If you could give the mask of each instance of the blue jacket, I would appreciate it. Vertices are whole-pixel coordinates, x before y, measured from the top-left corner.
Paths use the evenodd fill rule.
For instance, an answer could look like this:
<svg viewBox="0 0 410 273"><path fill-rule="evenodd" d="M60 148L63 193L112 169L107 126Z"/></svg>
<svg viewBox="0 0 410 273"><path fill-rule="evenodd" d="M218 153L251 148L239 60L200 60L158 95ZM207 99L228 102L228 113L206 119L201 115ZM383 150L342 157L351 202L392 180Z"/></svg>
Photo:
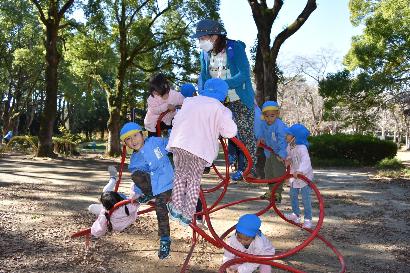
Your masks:
<svg viewBox="0 0 410 273"><path fill-rule="evenodd" d="M153 195L155 196L161 193L169 190L173 188L173 184L174 172L170 161L167 155L167 152L165 148L168 142L168 139L157 137L150 137L145 140L145 142L143 146L138 152L134 152L131 157L129 167L130 172L132 173L138 170L150 173Z"/></svg>
<svg viewBox="0 0 410 273"><path fill-rule="evenodd" d="M231 78L225 80L228 85L230 89L235 89L235 90L241 101L249 110L254 111L254 92L252 86L250 72L250 67L249 62L246 55L245 49L246 45L241 41L227 40L227 45L226 49L227 55L227 65L230 70ZM201 68L200 79L198 82L199 86L199 90L203 90L203 86L206 81L211 78L209 71L210 53L202 51L200 56Z"/></svg>
<svg viewBox="0 0 410 273"><path fill-rule="evenodd" d="M264 139L266 145L272 148L275 153L283 159L286 159L287 153L286 149L287 145L286 138L286 134L285 132L287 128L286 124L278 117L272 125L267 125L266 121L262 120L261 127L260 136L257 137ZM271 152L265 150L266 157L270 157Z"/></svg>

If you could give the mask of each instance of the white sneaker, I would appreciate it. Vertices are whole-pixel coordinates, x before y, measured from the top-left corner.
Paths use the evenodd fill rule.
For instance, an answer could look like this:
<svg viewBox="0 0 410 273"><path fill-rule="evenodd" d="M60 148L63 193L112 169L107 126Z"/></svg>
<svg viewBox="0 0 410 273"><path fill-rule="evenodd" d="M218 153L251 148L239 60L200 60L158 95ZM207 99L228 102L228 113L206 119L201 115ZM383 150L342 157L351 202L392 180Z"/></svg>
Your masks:
<svg viewBox="0 0 410 273"><path fill-rule="evenodd" d="M196 223L198 227L203 229L204 230L208 230L208 228L206 224L206 221L204 220L198 220L197 218Z"/></svg>
<svg viewBox="0 0 410 273"><path fill-rule="evenodd" d="M312 220L306 219L304 221L303 228L306 228L311 229L312 227Z"/></svg>
<svg viewBox="0 0 410 273"><path fill-rule="evenodd" d="M298 224L301 222L300 216L299 218L296 214L292 213L290 214L284 214L285 218L294 222Z"/></svg>
<svg viewBox="0 0 410 273"><path fill-rule="evenodd" d="M108 165L108 171L110 175L110 177L115 177L116 179L117 175L117 168L116 170L115 166L110 165L109 167Z"/></svg>

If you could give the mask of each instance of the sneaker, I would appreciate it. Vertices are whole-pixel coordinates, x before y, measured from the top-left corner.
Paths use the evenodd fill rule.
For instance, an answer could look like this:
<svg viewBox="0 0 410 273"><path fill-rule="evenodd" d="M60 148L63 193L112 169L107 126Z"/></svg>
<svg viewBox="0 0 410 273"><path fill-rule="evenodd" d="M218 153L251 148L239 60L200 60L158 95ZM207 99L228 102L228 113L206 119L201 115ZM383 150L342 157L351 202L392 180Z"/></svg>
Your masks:
<svg viewBox="0 0 410 273"><path fill-rule="evenodd" d="M180 212L175 209L171 203L172 202L168 202L166 205L169 213L169 218L174 221L180 221L180 219L182 215Z"/></svg>
<svg viewBox="0 0 410 273"><path fill-rule="evenodd" d="M109 167L108 165L108 171L110 175L110 177L116 178L117 176L117 171L115 167L115 166L110 165Z"/></svg>
<svg viewBox="0 0 410 273"><path fill-rule="evenodd" d="M293 213L289 213L291 214L284 214L285 218L298 224L299 224L301 219L300 218L300 217Z"/></svg>
<svg viewBox="0 0 410 273"><path fill-rule="evenodd" d="M311 229L312 227L312 220L308 219L305 219L304 221L303 228L306 228Z"/></svg>
<svg viewBox="0 0 410 273"><path fill-rule="evenodd" d="M282 199L282 195L281 194L276 192L275 195L275 202L280 204Z"/></svg>
<svg viewBox="0 0 410 273"><path fill-rule="evenodd" d="M243 180L242 171L237 171L237 172L230 174L230 178L234 181L239 181Z"/></svg>
<svg viewBox="0 0 410 273"><path fill-rule="evenodd" d="M169 257L171 248L170 250L171 241L169 240L160 240L160 245L158 255L159 259L164 259Z"/></svg>
<svg viewBox="0 0 410 273"><path fill-rule="evenodd" d="M211 167L205 167L203 173L204 174L209 174L210 172Z"/></svg>
<svg viewBox="0 0 410 273"><path fill-rule="evenodd" d="M189 226L191 223L191 219L188 218L182 215L181 215L179 219L180 224L185 227Z"/></svg>
<svg viewBox="0 0 410 273"><path fill-rule="evenodd" d="M147 202L151 200L154 199L154 196L150 195L143 195L138 198L138 202L141 204L144 204L149 203Z"/></svg>
<svg viewBox="0 0 410 273"><path fill-rule="evenodd" d="M203 220L197 219L196 222L197 226L202 229L204 230L208 230L208 228L206 224L206 221L202 219Z"/></svg>
<svg viewBox="0 0 410 273"><path fill-rule="evenodd" d="M261 199L266 200L270 200L271 198L271 193L272 192L268 191L266 192L262 195L260 197Z"/></svg>

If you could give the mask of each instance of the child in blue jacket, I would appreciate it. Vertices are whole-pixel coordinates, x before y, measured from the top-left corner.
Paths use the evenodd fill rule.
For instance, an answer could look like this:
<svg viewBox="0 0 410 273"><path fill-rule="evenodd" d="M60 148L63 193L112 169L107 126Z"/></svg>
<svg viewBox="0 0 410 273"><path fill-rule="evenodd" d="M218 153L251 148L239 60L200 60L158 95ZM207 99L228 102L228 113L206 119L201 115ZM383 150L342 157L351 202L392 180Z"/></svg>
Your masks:
<svg viewBox="0 0 410 273"><path fill-rule="evenodd" d="M286 124L279 118L279 106L277 102L273 101L266 101L262 106L262 114L261 119L263 120L257 133L258 143L261 142L270 147L274 151L274 155L269 150L264 150L266 159L264 171L265 173L265 179L275 178L284 175L286 170L285 165L287 154L286 147L287 149L286 135L285 131L287 128ZM283 182L276 192L275 197L276 202L280 203L282 198L283 186ZM262 197L263 198L269 199L274 184L269 184L269 191L265 193Z"/></svg>
<svg viewBox="0 0 410 273"><path fill-rule="evenodd" d="M144 139L141 126L132 122L128 122L122 128L120 132L120 138L125 144L129 148L134 150L130 158L129 169L132 174L131 177L135 184L141 191L141 195L138 199L139 203L145 203L155 198L155 208L158 224L158 234L160 237L160 244L158 256L161 260L169 256L171 243L170 234L170 229L168 213L166 205L170 198L173 185L174 172L170 161L165 150L168 140L164 138L156 137L151 137Z"/></svg>

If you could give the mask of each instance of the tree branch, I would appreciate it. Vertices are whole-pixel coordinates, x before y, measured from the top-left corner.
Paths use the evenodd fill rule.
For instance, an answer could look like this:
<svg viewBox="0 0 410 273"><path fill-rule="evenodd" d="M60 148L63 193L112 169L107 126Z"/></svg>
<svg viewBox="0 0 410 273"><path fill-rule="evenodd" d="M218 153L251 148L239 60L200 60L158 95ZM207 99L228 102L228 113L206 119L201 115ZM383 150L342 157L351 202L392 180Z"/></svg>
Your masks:
<svg viewBox="0 0 410 273"><path fill-rule="evenodd" d="M126 29L128 29L132 23L136 14L151 0L147 0L141 4L134 12L130 17L130 19L128 24L126 24Z"/></svg>
<svg viewBox="0 0 410 273"><path fill-rule="evenodd" d="M305 22L313 11L317 8L316 1L317 0L307 0L307 3L304 9L294 22L280 33L279 34L275 39L273 45L271 49L271 56L275 59L277 58L281 45L283 44L285 40L295 33Z"/></svg>
<svg viewBox="0 0 410 273"><path fill-rule="evenodd" d="M47 23L47 19L46 19L43 11L40 4L39 4L38 0L31 0L38 10L40 15L40 18L44 25L48 24Z"/></svg>
<svg viewBox="0 0 410 273"><path fill-rule="evenodd" d="M60 21L60 20L64 15L65 12L69 9L72 4L73 4L74 0L68 0L61 9L58 13L58 16L57 20Z"/></svg>

